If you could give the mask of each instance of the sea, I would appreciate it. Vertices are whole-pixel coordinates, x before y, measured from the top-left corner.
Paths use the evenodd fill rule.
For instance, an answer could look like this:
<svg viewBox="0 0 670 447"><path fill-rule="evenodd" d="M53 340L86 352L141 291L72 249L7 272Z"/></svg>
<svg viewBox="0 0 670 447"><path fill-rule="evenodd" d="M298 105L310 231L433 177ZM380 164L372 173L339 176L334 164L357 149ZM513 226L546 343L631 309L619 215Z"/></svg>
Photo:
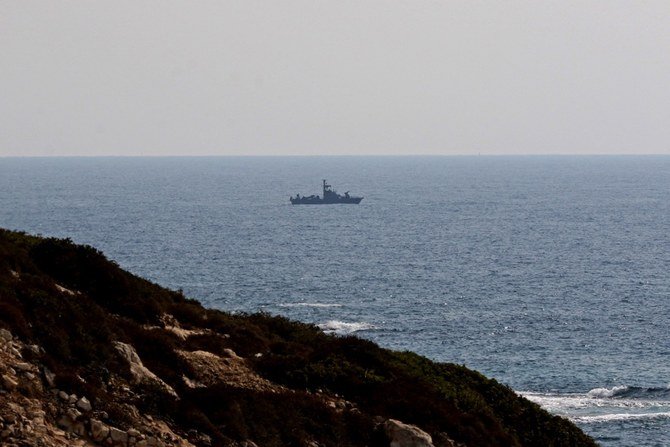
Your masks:
<svg viewBox="0 0 670 447"><path fill-rule="evenodd" d="M358 335L395 350L412 350L440 362L463 364L498 380L555 414L571 419L602 446L670 446L670 156L551 156L359 157L0 158L0 227L49 236L68 237L78 243L93 245L131 272L184 293L208 306L232 312L267 312L318 325L326 333ZM288 196L318 194L324 178L340 193L365 196L360 205L291 206Z"/></svg>

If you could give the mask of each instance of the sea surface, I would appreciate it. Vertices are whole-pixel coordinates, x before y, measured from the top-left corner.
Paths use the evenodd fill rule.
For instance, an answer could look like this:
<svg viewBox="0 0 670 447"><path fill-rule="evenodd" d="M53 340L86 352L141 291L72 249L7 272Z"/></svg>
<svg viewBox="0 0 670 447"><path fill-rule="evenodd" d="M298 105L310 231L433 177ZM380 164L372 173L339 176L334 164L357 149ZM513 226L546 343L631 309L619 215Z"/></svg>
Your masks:
<svg viewBox="0 0 670 447"><path fill-rule="evenodd" d="M49 158L0 158L0 227L72 239L99 248L126 269L220 309L237 312L265 311L320 325L325 332L353 333L394 349L415 351L436 360L464 364L504 383L551 411L571 419L604 446L670 446L670 156L537 157L524 157ZM360 205L291 206L288 195L319 193L323 177L339 191L366 197Z"/></svg>

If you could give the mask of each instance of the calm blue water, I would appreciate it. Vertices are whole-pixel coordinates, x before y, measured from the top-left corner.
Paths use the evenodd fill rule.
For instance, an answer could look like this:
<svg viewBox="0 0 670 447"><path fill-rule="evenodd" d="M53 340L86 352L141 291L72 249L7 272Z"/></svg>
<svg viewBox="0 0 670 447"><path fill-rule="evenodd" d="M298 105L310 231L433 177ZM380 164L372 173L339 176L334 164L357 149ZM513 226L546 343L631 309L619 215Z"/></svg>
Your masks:
<svg viewBox="0 0 670 447"><path fill-rule="evenodd" d="M201 300L204 304L230 311L265 311L319 324L325 331L354 332L390 348L414 350L436 360L461 363L500 380L558 414L570 417L604 446L670 446L670 204L670 157L589 157L297 158L126 158L0 159L0 226L92 244L127 269ZM288 195L318 193L321 179L326 177L336 189L366 196L361 205L290 206Z"/></svg>

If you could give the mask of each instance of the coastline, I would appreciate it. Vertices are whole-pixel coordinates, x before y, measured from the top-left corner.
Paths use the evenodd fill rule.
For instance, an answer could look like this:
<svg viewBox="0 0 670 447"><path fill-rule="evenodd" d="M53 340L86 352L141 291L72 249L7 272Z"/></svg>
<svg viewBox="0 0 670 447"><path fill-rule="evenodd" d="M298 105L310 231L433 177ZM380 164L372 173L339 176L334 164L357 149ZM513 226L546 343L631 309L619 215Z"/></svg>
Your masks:
<svg viewBox="0 0 670 447"><path fill-rule="evenodd" d="M398 435L423 440L425 446L474 445L596 445L569 421L555 417L493 380L458 365L436 363L412 353L390 351L358 338L327 335L314 326L264 314L236 315L204 308L199 303L121 270L92 247L75 245L69 240L40 238L2 229L0 233L0 283L4 289L0 321L9 354L21 353L2 364L6 377L2 399L27 400L38 407L43 435L51 434L55 446L59 435L85 445L112 438L111 432L128 444L145 445L159 441L167 445L390 445ZM6 439L20 439L29 433L13 422L4 422ZM30 416L8 404L2 420L26 421Z"/></svg>

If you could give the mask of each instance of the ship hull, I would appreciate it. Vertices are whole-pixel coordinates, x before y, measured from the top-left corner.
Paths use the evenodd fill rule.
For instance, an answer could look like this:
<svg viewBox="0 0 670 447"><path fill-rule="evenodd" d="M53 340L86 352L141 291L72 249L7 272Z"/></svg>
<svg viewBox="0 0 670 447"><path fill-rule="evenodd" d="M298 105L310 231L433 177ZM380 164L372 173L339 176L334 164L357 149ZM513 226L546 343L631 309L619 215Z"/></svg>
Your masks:
<svg viewBox="0 0 670 447"><path fill-rule="evenodd" d="M337 194L337 192L332 189L331 185L327 185L325 178L322 185L323 189L323 196L315 195L300 197L299 193L295 198L290 196L290 202L294 205L314 205L337 204L359 204L364 197L360 197L350 196L348 192L343 195Z"/></svg>
<svg viewBox="0 0 670 447"><path fill-rule="evenodd" d="M359 204L364 197L356 197L344 198L332 201L314 198L305 197L303 198L291 198L290 200L292 205L315 205L338 204Z"/></svg>

